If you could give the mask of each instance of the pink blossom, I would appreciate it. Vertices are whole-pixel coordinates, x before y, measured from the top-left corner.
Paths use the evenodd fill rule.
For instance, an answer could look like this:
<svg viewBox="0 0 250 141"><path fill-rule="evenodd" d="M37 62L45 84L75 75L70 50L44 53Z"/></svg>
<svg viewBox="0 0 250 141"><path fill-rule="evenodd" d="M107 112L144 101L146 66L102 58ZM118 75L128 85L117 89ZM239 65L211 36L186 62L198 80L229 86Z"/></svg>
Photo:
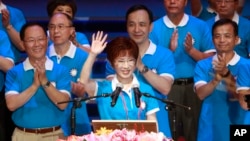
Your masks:
<svg viewBox="0 0 250 141"><path fill-rule="evenodd" d="M93 132L87 135L81 136L76 136L72 135L67 138L67 140L63 140L59 139L56 141L172 141L174 140L165 137L163 133L147 132L137 132L134 130L128 130L124 128L125 129L119 130L115 130L111 132L108 134L104 134L98 135L94 133Z"/></svg>

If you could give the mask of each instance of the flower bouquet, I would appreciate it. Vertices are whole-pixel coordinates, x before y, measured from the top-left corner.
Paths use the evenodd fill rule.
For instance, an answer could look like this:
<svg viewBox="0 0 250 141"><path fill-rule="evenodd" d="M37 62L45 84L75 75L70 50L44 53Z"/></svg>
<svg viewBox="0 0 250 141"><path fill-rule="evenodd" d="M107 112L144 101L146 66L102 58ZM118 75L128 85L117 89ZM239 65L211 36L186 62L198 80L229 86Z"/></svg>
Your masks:
<svg viewBox="0 0 250 141"><path fill-rule="evenodd" d="M160 132L161 133L150 132L150 133L146 131L142 132L137 132L134 130L128 130L125 128L121 130L115 129L117 130L111 130L107 129L104 127L103 127L95 133L91 132L90 134L81 136L77 136L73 135L69 136L66 140L59 139L56 141L173 141L172 139L168 138L167 138Z"/></svg>

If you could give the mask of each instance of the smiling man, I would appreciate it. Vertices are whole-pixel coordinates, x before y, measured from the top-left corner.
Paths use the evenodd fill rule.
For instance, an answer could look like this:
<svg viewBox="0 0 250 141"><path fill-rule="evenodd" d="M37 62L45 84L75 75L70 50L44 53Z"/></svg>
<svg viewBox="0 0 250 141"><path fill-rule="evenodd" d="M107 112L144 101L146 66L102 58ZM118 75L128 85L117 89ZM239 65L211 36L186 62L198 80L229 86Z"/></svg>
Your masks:
<svg viewBox="0 0 250 141"><path fill-rule="evenodd" d="M242 123L241 119L241 115L244 115L245 112L241 109L237 98L236 91L236 86L235 82L237 77L239 74L239 70L241 65L247 64L248 60L244 58L239 56L234 50L235 47L239 39L238 34L238 27L236 23L229 19L220 19L213 25L212 30L213 41L216 49L216 55L200 61L196 65L194 78L195 84L194 86L198 96L203 102L199 122L198 136L197 141L219 141L228 141L230 136L229 131L230 124L238 124Z"/></svg>
<svg viewBox="0 0 250 141"><path fill-rule="evenodd" d="M45 29L43 29L41 25L33 23L27 23L22 28L20 32L20 37L24 46L28 56L24 62L17 65L7 72L5 86L6 86L5 95L7 106L10 111L13 111L12 118L16 126L12 137L12 141L26 140L39 141L48 141L55 140L59 138L63 138L63 134L61 129L61 125L65 120L65 109L68 103L57 105L56 102L66 101L70 99L70 76L64 73L69 71L64 67L55 63L46 56L48 41L47 35Z"/></svg>

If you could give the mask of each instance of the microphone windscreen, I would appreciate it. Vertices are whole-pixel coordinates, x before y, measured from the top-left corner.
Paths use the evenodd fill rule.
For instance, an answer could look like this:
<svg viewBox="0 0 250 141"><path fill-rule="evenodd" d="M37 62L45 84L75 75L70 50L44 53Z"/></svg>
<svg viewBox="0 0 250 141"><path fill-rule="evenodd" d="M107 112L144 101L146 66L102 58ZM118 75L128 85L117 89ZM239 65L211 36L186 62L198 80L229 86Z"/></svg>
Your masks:
<svg viewBox="0 0 250 141"><path fill-rule="evenodd" d="M111 102L111 106L114 107L116 103L120 93L122 91L123 85L121 83L117 83L116 85L116 89L112 92L112 97L111 95L112 101Z"/></svg>
<svg viewBox="0 0 250 141"><path fill-rule="evenodd" d="M141 93L139 89L139 85L137 84L135 84L132 86L133 88L135 100L135 104L138 109L140 106L140 101Z"/></svg>

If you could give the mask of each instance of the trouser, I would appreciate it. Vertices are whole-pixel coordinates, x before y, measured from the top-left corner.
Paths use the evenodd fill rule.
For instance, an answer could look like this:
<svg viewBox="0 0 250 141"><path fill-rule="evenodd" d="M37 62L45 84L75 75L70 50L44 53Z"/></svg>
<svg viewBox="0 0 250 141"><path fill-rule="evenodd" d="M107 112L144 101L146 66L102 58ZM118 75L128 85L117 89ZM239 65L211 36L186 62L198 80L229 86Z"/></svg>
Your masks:
<svg viewBox="0 0 250 141"><path fill-rule="evenodd" d="M191 107L191 110L185 109L178 106L177 106L169 112L169 121L172 134L173 138L178 139L179 136L185 136L183 137L187 140L185 141L196 141L198 128L198 124L201 107L202 102L198 97L194 91L193 87L193 83L189 83L191 84L181 85L173 85L171 90L168 96L168 99L172 100L176 103ZM174 115L175 117L176 121L175 123L174 121ZM176 130L175 132L173 131Z"/></svg>
<svg viewBox="0 0 250 141"><path fill-rule="evenodd" d="M11 136L15 127L15 126L12 120L11 116L12 112L8 110L6 103L4 89L5 89L4 87L0 93L0 114L1 112L0 117L0 141L11 141Z"/></svg>
<svg viewBox="0 0 250 141"><path fill-rule="evenodd" d="M5 106L6 108L5 104L4 99L1 98L0 101L0 114L1 112L0 121L0 141L6 141L6 137L4 136L6 136L5 129Z"/></svg>
<svg viewBox="0 0 250 141"><path fill-rule="evenodd" d="M42 134L31 133L25 132L21 130L20 130L17 128L16 127L13 133L12 140L13 141L56 141L58 139L65 139L64 135L63 134L62 129L57 130L55 131Z"/></svg>

